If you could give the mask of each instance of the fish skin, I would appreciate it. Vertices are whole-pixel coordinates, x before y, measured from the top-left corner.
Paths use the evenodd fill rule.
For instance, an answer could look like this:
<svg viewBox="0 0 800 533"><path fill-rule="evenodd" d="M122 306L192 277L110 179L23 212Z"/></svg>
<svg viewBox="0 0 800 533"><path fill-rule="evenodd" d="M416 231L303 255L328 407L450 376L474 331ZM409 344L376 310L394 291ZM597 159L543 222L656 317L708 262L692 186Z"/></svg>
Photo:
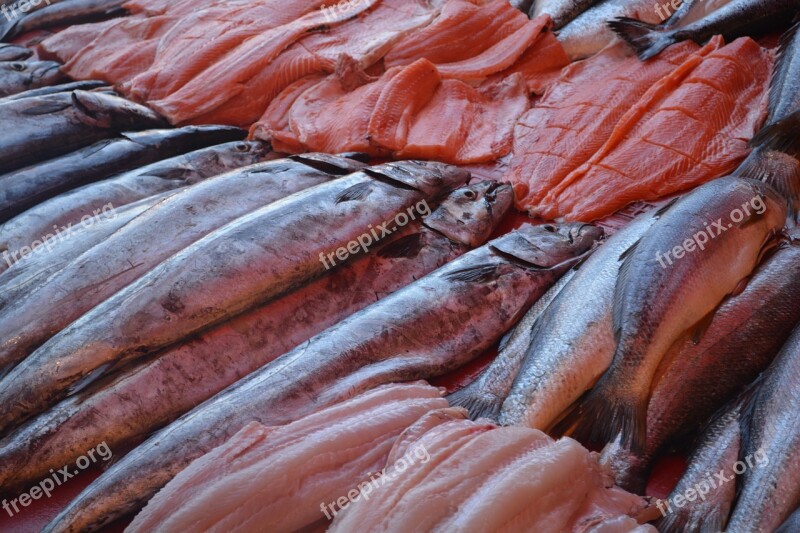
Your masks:
<svg viewBox="0 0 800 533"><path fill-rule="evenodd" d="M533 4L533 0L510 0L510 4L515 8L523 12L524 13L528 14Z"/></svg>
<svg viewBox="0 0 800 533"><path fill-rule="evenodd" d="M503 337L498 347L498 354L489 366L475 380L465 387L451 394L447 398L452 406L466 408L471 419L486 418L496 421L503 402L507 396L523 362L524 356L532 340L532 329L537 320L543 313L574 274L575 270L571 269L564 274L528 311L509 333Z"/></svg>
<svg viewBox="0 0 800 533"><path fill-rule="evenodd" d="M253 211L210 233L159 264L63 329L12 370L0 384L0 432L38 413L118 367L281 295L323 274L327 268L319 256L345 246L375 227L425 201L435 201L468 181L469 172L440 163L407 161L380 165L315 186ZM269 235L264 235L263 227L273 228Z"/></svg>
<svg viewBox="0 0 800 533"><path fill-rule="evenodd" d="M44 529L51 532L93 530L139 507L192 460L230 437L252 419L266 425L282 424L384 383L421 379L445 373L465 363L493 344L521 315L526 306L543 294L556 277L572 266L576 255L585 252L602 233L597 227L571 223L559 228L560 240L530 225L490 242L353 315L253 373L151 437L104 474Z"/></svg>
<svg viewBox="0 0 800 533"><path fill-rule="evenodd" d="M609 27L635 49L640 59L644 61L657 55L665 48L677 42L689 39L701 45L715 35L722 35L728 42L740 36L749 34L759 29L770 29L791 18L800 6L799 0L731 0L730 2L697 21L680 27L661 29L645 20L641 21L629 15L622 16L608 22Z"/></svg>
<svg viewBox="0 0 800 533"><path fill-rule="evenodd" d="M620 256L652 226L656 219L655 212L651 211L636 218L604 243L578 268L576 273L539 319L525 352L522 365L501 407L499 421L503 424L523 425L539 429L547 429L558 420L559 415L581 396L611 364L614 348L612 321L612 305L615 285L622 260Z"/></svg>
<svg viewBox="0 0 800 533"><path fill-rule="evenodd" d="M60 64L49 61L6 61L0 63L0 98L44 86L48 86L60 83L66 80L66 76L60 71Z"/></svg>
<svg viewBox="0 0 800 533"><path fill-rule="evenodd" d="M0 176L0 222L5 222L11 218L53 197L83 185L185 153L223 143L243 140L246 135L244 130L223 126L192 126L183 128L129 133L119 138L101 141L83 149L51 160Z"/></svg>
<svg viewBox="0 0 800 533"><path fill-rule="evenodd" d="M7 491L20 487L77 458L90 443L105 441L113 450L137 446L152 433L257 369L337 322L424 276L468 251L471 243L488 240L487 227L497 225L511 206L513 195L509 185L482 182L454 191L422 224L415 222L371 252L282 298L233 319L185 343L160 353L158 357L94 385L30 421L0 444L0 485ZM437 212L436 224L443 232L426 228L426 224ZM464 225L474 231L469 238L454 238L464 233ZM475 194L472 199L463 195L467 190ZM24 462L13 460L27 456Z"/></svg>
<svg viewBox="0 0 800 533"><path fill-rule="evenodd" d="M690 457L688 467L669 496L670 499L687 494L687 490L700 488L702 483L709 487L708 495L682 507L668 507L662 502L660 509L663 516L655 523L660 533L682 533L686 531L701 533L717 533L724 528L736 495L736 485L734 467L740 457L741 435L740 424L742 401L734 401L711 420ZM728 482L724 483L715 475L720 473Z"/></svg>
<svg viewBox="0 0 800 533"><path fill-rule="evenodd" d="M796 510L774 533L794 533L800 530L800 510Z"/></svg>
<svg viewBox="0 0 800 533"><path fill-rule="evenodd" d="M660 365L648 406L647 419L647 437L644 451L640 455L618 446L623 460L613 458L611 453L604 452L603 460L619 466L614 467L617 484L629 491L642 493L653 461L666 446L698 431L717 409L733 398L767 368L791 333L800 316L800 309L794 304L800 297L800 242L782 243L775 254L758 267L742 293L723 302L717 311L708 329L696 343L691 339L681 339L672 347Z"/></svg>
<svg viewBox="0 0 800 533"><path fill-rule="evenodd" d="M21 61L30 58L33 54L33 50L26 47L9 44L0 44L0 61Z"/></svg>
<svg viewBox="0 0 800 533"><path fill-rule="evenodd" d="M775 235L783 228L787 211L785 202L775 190L763 183L730 176L704 184L671 205L636 245L627 252L615 286L613 314L614 336L618 343L611 366L594 387L569 414L565 425L576 424L573 434L579 440L604 444L612 441L618 434L622 434L622 443L638 453L645 447L647 405L655 373L664 355L678 337L710 315L727 295L735 291L757 265L766 246L775 245ZM692 251L665 263L665 250L673 250L709 225L718 228L702 251L692 244ZM742 220L732 226L731 212L759 197L764 209L760 216L753 205L748 218L741 209Z"/></svg>
<svg viewBox="0 0 800 533"><path fill-rule="evenodd" d="M800 407L797 386L800 381L800 329L796 328L769 369L762 375L752 396L744 407L741 423L742 443L739 458L743 460L758 453L766 458L767 464L746 469L741 478L737 500L726 530L729 533L771 532L780 526L800 504L800 469L796 452L800 443L800 428L796 414Z"/></svg>
<svg viewBox="0 0 800 533"><path fill-rule="evenodd" d="M50 5L45 5L36 11L29 11L23 16L16 18L12 24L5 24L0 31L0 40L9 40L17 36L31 31L50 28L58 26L66 26L94 22L116 17L127 13L121 6L128 0L84 0L56 1L50 0Z"/></svg>
<svg viewBox="0 0 800 533"><path fill-rule="evenodd" d="M731 0L684 0L678 9L673 12L672 15L666 18L660 27L667 27L671 28L684 26L688 24L696 21L704 17L728 3Z"/></svg>
<svg viewBox="0 0 800 533"><path fill-rule="evenodd" d="M68 93L61 93L19 100L0 105L0 122L15 125L13 130L5 132L0 142L0 172L4 173L70 152L126 131L134 131L168 126L162 118L147 108L114 96L78 90Z"/></svg>
<svg viewBox="0 0 800 533"><path fill-rule="evenodd" d="M6 317L0 329L9 334L9 342L0 343L0 365L8 370L76 319L148 272L166 259L228 223L261 207L300 191L361 169L365 165L349 159L327 156L322 160L314 160L315 156L305 156L298 161L284 159L246 166L239 164L216 169L202 164L199 168L213 174L212 178L168 198L104 242L97 245L67 266L38 290L30 293L2 316ZM255 143L256 149L243 152L243 157L232 158L238 163L254 163L262 159L261 144ZM48 302L48 311L43 311L42 302ZM250 143L238 143L246 148L251 147ZM165 226L172 229L167 233L161 231ZM99 264L105 265L102 270L95 267Z"/></svg>
<svg viewBox="0 0 800 533"><path fill-rule="evenodd" d="M15 94L0 98L0 105L19 100L25 98L29 98L65 92L71 92L75 90L91 91L102 88L108 88L106 83L102 81L90 80L86 81L79 81L66 83L31 89Z"/></svg>
<svg viewBox="0 0 800 533"><path fill-rule="evenodd" d="M800 21L793 26L782 37L777 59L771 83L770 91L769 114L765 125L770 125L785 118L800 109Z"/></svg>
<svg viewBox="0 0 800 533"><path fill-rule="evenodd" d="M530 10L529 17L533 19L544 14L549 14L553 21L553 29L558 30L560 29L597 3L600 0L535 0Z"/></svg>
<svg viewBox="0 0 800 533"><path fill-rule="evenodd" d="M570 58L574 60L588 57L596 53L615 40L614 32L607 25L607 21L621 16L643 18L646 22L658 23L659 19L650 0L603 0L579 15L558 32L558 38Z"/></svg>
<svg viewBox="0 0 800 533"><path fill-rule="evenodd" d="M77 225L83 217L111 203L117 209L139 200L199 182L222 173L268 159L277 157L266 144L256 141L244 142L232 142L206 148L154 163L118 176L83 186L50 199L22 213L0 226L0 252L7 250L11 254L53 232L53 226L66 228L70 224Z"/></svg>

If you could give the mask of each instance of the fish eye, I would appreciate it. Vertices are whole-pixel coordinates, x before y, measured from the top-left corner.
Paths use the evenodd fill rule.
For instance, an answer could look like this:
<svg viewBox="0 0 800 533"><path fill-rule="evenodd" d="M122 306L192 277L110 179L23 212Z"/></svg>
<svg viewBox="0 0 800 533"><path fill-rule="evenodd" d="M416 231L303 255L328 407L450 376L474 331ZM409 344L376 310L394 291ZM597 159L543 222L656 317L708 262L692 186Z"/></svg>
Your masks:
<svg viewBox="0 0 800 533"><path fill-rule="evenodd" d="M24 63L18 62L14 62L10 64L10 67L14 70L20 72L26 70L26 66Z"/></svg>
<svg viewBox="0 0 800 533"><path fill-rule="evenodd" d="M238 143L235 147L236 150L240 152L245 152L249 151L249 147L247 144L242 142L243 143Z"/></svg>
<svg viewBox="0 0 800 533"><path fill-rule="evenodd" d="M549 232L554 233L556 232L556 228L552 225L550 224L546 224L542 226L542 229Z"/></svg>
<svg viewBox="0 0 800 533"><path fill-rule="evenodd" d="M464 195L467 199L472 200L476 199L477 196L475 192L469 189L468 189L464 191Z"/></svg>

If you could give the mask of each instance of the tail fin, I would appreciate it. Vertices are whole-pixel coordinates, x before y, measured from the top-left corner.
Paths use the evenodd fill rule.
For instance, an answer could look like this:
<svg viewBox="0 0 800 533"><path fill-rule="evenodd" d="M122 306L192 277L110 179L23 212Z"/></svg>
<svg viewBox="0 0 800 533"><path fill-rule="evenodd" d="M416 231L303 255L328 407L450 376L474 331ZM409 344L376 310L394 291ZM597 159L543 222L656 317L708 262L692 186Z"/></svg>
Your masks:
<svg viewBox="0 0 800 533"><path fill-rule="evenodd" d="M634 48L639 58L644 61L653 57L672 44L676 42L673 32L660 30L654 25L648 24L635 19L624 17L618 17L617 19L607 22L608 26L625 41Z"/></svg>
<svg viewBox="0 0 800 533"><path fill-rule="evenodd" d="M479 388L478 391L470 385L445 397L452 407L462 407L468 410L471 419L486 418L497 421L498 417L503 401L503 399L482 393Z"/></svg>
<svg viewBox="0 0 800 533"><path fill-rule="evenodd" d="M751 140L751 146L765 148L785 153L796 158L800 158L800 110L799 110L776 122L775 122L764 128Z"/></svg>
<svg viewBox="0 0 800 533"><path fill-rule="evenodd" d="M698 511L698 509L692 506L687 506L679 509L673 509L655 523L657 530L662 533L683 533L689 531L696 533L717 533L723 530L728 515L723 515L723 510L716 508L710 511L706 510Z"/></svg>
<svg viewBox="0 0 800 533"><path fill-rule="evenodd" d="M586 445L593 444L604 445L613 441L618 437L620 445L636 454L643 453L646 441L646 432L647 398L628 398L609 387L602 380L580 400L571 409L553 429L553 434L560 435L569 431L571 437Z"/></svg>

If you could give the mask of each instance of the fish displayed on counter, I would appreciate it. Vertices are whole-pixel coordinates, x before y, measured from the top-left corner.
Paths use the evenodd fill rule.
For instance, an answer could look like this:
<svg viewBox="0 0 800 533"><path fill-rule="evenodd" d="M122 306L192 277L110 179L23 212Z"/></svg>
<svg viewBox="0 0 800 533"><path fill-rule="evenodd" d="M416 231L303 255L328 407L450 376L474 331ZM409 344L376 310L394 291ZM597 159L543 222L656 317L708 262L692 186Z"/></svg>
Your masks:
<svg viewBox="0 0 800 533"><path fill-rule="evenodd" d="M776 253L758 267L741 293L727 300L717 309L711 322L699 338L689 338L676 342L662 361L655 379L647 410L647 433L645 449L640 455L618 446L604 452L602 461L610 464L619 485L627 490L642 493L653 461L666 446L696 433L718 408L730 400L767 368L800 319L800 310L793 303L800 295L800 243L781 243Z"/></svg>
<svg viewBox="0 0 800 533"><path fill-rule="evenodd" d="M35 242L76 225L87 217L94 217L104 209L117 209L141 200L197 183L225 172L278 156L273 153L268 145L257 141L235 141L205 148L161 161L63 193L23 212L0 226L0 250L6 251L13 260L19 260L19 251Z"/></svg>
<svg viewBox="0 0 800 533"><path fill-rule="evenodd" d="M28 90L1 98L0 99L0 105L10 102L26 98L30 98L58 93L64 93L78 90L99 92L114 95L113 90L108 87L105 82L94 80L80 81L47 86Z"/></svg>
<svg viewBox="0 0 800 533"><path fill-rule="evenodd" d="M787 20L791 20L800 8L799 0L731 0L731 1L697 21L675 28L657 28L647 20L637 20L638 17L624 16L609 21L609 27L633 47L642 61L652 58L669 46L682 40L690 39L701 45L715 35L721 35L727 39L748 35L752 30L774 27Z"/></svg>
<svg viewBox="0 0 800 533"><path fill-rule="evenodd" d="M772 531L780 526L795 510L800 502L800 473L796 465L795 452L800 442L800 428L795 414L798 408L798 374L800 370L800 331L796 328L773 363L762 376L751 396L742 408L740 458L755 457L759 456L763 458L757 465L745 469L741 476L736 501L726 528L727 533L747 533L755 531Z"/></svg>
<svg viewBox="0 0 800 533"><path fill-rule="evenodd" d="M680 6L670 14L672 6L670 5L666 7L662 4L657 10L660 16L664 15L665 21L658 27L680 27L701 19L723 6L732 0L686 0L681 2Z"/></svg>
<svg viewBox="0 0 800 533"><path fill-rule="evenodd" d="M800 511L795 511L776 531L775 533L791 533L800 530Z"/></svg>
<svg viewBox="0 0 800 533"><path fill-rule="evenodd" d="M564 272L574 265L602 234L595 226L568 223L554 232L528 225L464 255L414 283L361 310L256 371L155 434L106 472L47 527L51 531L95 529L137 508L194 459L218 445L253 420L268 426L288 423L314 411L384 383L429 378L447 373L471 360L493 345Z"/></svg>
<svg viewBox="0 0 800 533"><path fill-rule="evenodd" d="M401 162L384 164L309 188L280 201L255 210L212 232L159 264L59 332L13 369L0 383L0 431L4 431L82 388L113 369L292 290L324 273L327 268L319 257L346 246L364 233L392 222L397 213L413 212L418 204L439 199L467 181L469 173L455 167L431 162ZM349 257L359 254L356 247Z"/></svg>
<svg viewBox="0 0 800 533"><path fill-rule="evenodd" d="M115 96L85 91L74 91L18 100L0 105L0 123L14 124L14 128L4 134L0 144L0 172L6 173L33 164L68 153L107 138L113 137L123 132L157 128L166 126L165 121L155 113L147 108Z"/></svg>
<svg viewBox="0 0 800 533"><path fill-rule="evenodd" d="M42 1L37 3L21 0L15 4L11 4L8 10L11 14L21 13L7 20L2 18L3 24L0 28L0 40L9 40L16 36L35 30L52 28L58 26L91 22L121 15L126 12L122 7L126 0L54 0ZM39 5L38 9L29 9L33 5ZM24 3L28 9L22 9ZM15 9L16 4L20 10Z"/></svg>
<svg viewBox="0 0 800 533"><path fill-rule="evenodd" d="M48 199L83 185L182 154L215 145L245 139L245 131L225 126L191 126L179 129L161 130L128 133L119 138L106 140L57 158L0 176L0 222L3 222Z"/></svg>
<svg viewBox="0 0 800 533"><path fill-rule="evenodd" d="M635 452L643 451L646 441L647 407L656 370L671 345L688 330L702 331L720 303L727 295L741 292L744 282L759 263L765 251L776 245L776 234L783 228L786 215L785 201L771 187L760 182L734 177L716 179L678 199L625 254L614 290L613 313L613 330L616 347L610 368L562 422L579 441L605 444L620 436L622 444Z"/></svg>
<svg viewBox="0 0 800 533"><path fill-rule="evenodd" d="M559 30L595 4L598 3L598 0L533 0L529 13L530 17L533 18L546 14L553 18L553 30Z"/></svg>
<svg viewBox="0 0 800 533"><path fill-rule="evenodd" d="M657 219L654 213L645 213L608 239L577 271L573 277L534 325L519 372L515 375L506 396L498 399L500 412L499 419L502 424L521 425L543 430L550 428L559 418L563 411L580 398L608 368L611 363L615 346L612 323L612 310L615 288L624 253L644 235Z"/></svg>
<svg viewBox="0 0 800 533"><path fill-rule="evenodd" d="M33 55L34 51L26 47L10 44L0 44L0 61L4 62L9 61L23 61L29 58Z"/></svg>
<svg viewBox="0 0 800 533"><path fill-rule="evenodd" d="M2 61L0 65L0 98L45 86L50 86L64 81L66 77L60 70L60 64L49 61Z"/></svg>
<svg viewBox="0 0 800 533"><path fill-rule="evenodd" d="M399 442L392 455L401 456L422 448L426 453L427 461L388 463L383 475L387 478L366 497L353 500L336 515L328 531L334 532L363 531L518 531L625 531L637 533L655 532L654 527L637 524L636 516L647 508L646 500L613 486L593 455L572 439L565 438L555 441L540 431L531 428L498 427L488 423L454 419L435 426L414 440L408 439Z"/></svg>
<svg viewBox="0 0 800 533"><path fill-rule="evenodd" d="M0 446L0 485L4 487L22 486L45 475L52 464L69 462L89 442L104 441L113 448L135 446L153 432L277 357L352 314L422 277L485 242L512 205L511 186L482 182L456 190L422 222L415 221L371 252L282 298L235 318L192 339L160 353L158 357L93 386L37 417L10 435Z"/></svg>
<svg viewBox="0 0 800 533"><path fill-rule="evenodd" d="M314 525L324 526L337 510L335 502L339 497L360 489L367 499L376 474L383 469L398 436L429 411L448 408L439 389L422 383L382 386L283 426L270 429L258 423L248 424L224 444L196 460L165 486L148 504L125 531L132 532L204 530L235 532L256 529L275 531L293 531ZM404 457L406 463L422 463L429 459L424 448L412 448ZM280 479L292 479L299 483L275 483Z"/></svg>

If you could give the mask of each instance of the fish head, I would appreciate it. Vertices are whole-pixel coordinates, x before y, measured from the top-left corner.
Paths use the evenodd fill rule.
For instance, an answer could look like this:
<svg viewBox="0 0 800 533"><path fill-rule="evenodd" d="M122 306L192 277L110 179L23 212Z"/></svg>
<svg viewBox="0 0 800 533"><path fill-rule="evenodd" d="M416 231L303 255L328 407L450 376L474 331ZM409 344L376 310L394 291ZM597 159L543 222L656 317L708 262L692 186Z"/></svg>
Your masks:
<svg viewBox="0 0 800 533"><path fill-rule="evenodd" d="M192 170L188 175L192 176L192 180L203 179L221 174L232 170L239 169L264 161L277 158L280 156L272 151L270 144L259 141L236 141L221 144L213 147L197 151L186 155L186 163ZM194 184L194 180L186 184Z"/></svg>
<svg viewBox="0 0 800 533"><path fill-rule="evenodd" d="M535 268L547 269L574 262L581 256L592 249L603 235L603 229L592 224L578 223L550 223L539 225L525 225L513 232L492 242L492 247L504 254L515 258Z"/></svg>
<svg viewBox="0 0 800 533"><path fill-rule="evenodd" d="M514 197L512 185L506 184L499 184L495 181L484 181L475 184L462 187L452 192L423 222L426 226L443 234L451 240L467 245L473 248L480 246L486 242L511 207Z"/></svg>
<svg viewBox="0 0 800 533"><path fill-rule="evenodd" d="M81 120L86 124L94 127L122 131L149 128L165 127L169 125L165 119L153 111L143 106L119 97L99 92L91 92L79 90L75 90L71 95L73 105L78 113Z"/></svg>
<svg viewBox="0 0 800 533"><path fill-rule="evenodd" d="M466 184L471 177L470 172L455 166L437 162L408 160L377 165L363 170L366 174L380 179L393 181L406 188L410 187L422 192L429 198L439 198L449 193L456 188Z"/></svg>
<svg viewBox="0 0 800 533"><path fill-rule="evenodd" d="M60 64L52 61L34 61L21 64L26 65L26 69L30 76L31 82L35 82L39 85L54 85L66 79L66 76L62 73Z"/></svg>

